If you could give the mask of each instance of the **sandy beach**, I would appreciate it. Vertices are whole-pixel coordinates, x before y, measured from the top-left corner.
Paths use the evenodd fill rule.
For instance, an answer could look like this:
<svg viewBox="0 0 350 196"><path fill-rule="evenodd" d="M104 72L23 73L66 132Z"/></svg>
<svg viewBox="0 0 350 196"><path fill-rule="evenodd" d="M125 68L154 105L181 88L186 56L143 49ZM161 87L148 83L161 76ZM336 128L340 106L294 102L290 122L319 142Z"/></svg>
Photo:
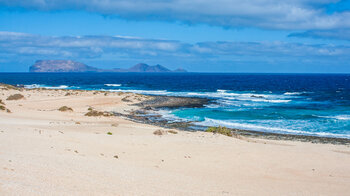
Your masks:
<svg viewBox="0 0 350 196"><path fill-rule="evenodd" d="M109 93L90 91L79 91L32 89L11 89L2 85L0 92L0 97L4 110L0 110L0 195L350 195L350 147L346 145L320 144L307 142L268 140L245 137L237 138L211 133L182 131L138 123L116 116L111 116L109 112L124 112L138 108L130 104L148 99L148 97L130 93ZM20 93L24 97L17 100L6 100L9 96ZM85 116L90 111L105 112L97 115ZM67 106L66 111L58 111L63 106ZM153 134L159 129L162 135Z"/></svg>

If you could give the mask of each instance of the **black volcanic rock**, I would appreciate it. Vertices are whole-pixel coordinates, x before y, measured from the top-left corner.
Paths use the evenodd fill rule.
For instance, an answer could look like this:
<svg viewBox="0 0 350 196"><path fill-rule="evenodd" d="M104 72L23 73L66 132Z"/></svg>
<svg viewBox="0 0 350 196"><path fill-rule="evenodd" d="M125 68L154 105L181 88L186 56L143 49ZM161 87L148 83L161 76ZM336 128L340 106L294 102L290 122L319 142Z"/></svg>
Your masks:
<svg viewBox="0 0 350 196"><path fill-rule="evenodd" d="M29 68L29 72L96 72L100 70L94 67L88 66L82 63L69 60L39 60L37 61L36 61L34 65L33 65Z"/></svg>

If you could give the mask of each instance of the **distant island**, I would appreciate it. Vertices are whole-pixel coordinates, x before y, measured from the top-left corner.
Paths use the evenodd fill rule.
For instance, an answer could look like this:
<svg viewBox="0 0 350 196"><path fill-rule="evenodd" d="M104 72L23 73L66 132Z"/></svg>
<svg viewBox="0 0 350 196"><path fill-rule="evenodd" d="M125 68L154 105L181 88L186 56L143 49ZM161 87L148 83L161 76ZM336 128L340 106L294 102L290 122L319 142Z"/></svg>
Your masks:
<svg viewBox="0 0 350 196"><path fill-rule="evenodd" d="M175 72L187 72L187 71L181 68L179 68L175 70L171 70L161 65L156 65L152 66L142 63L137 64L127 69L118 68L112 69L101 69L87 65L82 63L70 60L37 60L34 65L30 66L29 71L30 72L143 72L152 73Z"/></svg>

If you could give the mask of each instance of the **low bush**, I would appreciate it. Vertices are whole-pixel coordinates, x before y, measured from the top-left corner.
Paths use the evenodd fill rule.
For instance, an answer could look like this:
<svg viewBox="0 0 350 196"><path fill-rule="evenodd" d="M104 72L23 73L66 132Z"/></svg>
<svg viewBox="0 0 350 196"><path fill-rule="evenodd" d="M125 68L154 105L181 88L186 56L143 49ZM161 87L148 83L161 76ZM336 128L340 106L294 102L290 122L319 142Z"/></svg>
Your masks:
<svg viewBox="0 0 350 196"><path fill-rule="evenodd" d="M24 98L25 97L21 94L13 94L15 95L11 95L5 100L19 100Z"/></svg>
<svg viewBox="0 0 350 196"><path fill-rule="evenodd" d="M8 113L10 113L12 112L3 105L0 105L0 110L5 111Z"/></svg>
<svg viewBox="0 0 350 196"><path fill-rule="evenodd" d="M232 137L233 135L232 130L228 128L220 126L218 127L211 127L207 128L206 132L209 132L216 133Z"/></svg>
<svg viewBox="0 0 350 196"><path fill-rule="evenodd" d="M87 109L90 110L84 115L87 116L91 116L89 117L94 116L104 116L106 117L113 116L113 114L109 112L103 112L97 111L91 108Z"/></svg>
<svg viewBox="0 0 350 196"><path fill-rule="evenodd" d="M154 135L159 135L160 136L166 134L166 132L162 130L159 129L153 132Z"/></svg>
<svg viewBox="0 0 350 196"><path fill-rule="evenodd" d="M179 133L173 130L169 130L168 132L172 134L176 134Z"/></svg>
<svg viewBox="0 0 350 196"><path fill-rule="evenodd" d="M69 107L65 106L63 106L58 109L58 110L62 112L71 111L73 111L73 109Z"/></svg>

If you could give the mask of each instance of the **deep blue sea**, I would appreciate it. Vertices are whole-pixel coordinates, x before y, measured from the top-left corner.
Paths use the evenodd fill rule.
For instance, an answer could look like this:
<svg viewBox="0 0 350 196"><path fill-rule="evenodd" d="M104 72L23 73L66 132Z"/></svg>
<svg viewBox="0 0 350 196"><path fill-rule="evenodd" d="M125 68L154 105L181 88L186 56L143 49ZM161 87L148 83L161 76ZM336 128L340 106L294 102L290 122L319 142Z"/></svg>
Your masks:
<svg viewBox="0 0 350 196"><path fill-rule="evenodd" d="M350 74L245 74L195 73L150 73L146 74L140 73L0 73L0 82L16 85L23 85L27 88L41 87L48 88L78 89L134 92L144 94L202 97L213 98L214 102L204 108L179 109L158 111L165 117L171 120L185 120L198 121L197 125L214 126L222 125L227 127L260 131L265 132L270 132L311 135L350 138Z"/></svg>

